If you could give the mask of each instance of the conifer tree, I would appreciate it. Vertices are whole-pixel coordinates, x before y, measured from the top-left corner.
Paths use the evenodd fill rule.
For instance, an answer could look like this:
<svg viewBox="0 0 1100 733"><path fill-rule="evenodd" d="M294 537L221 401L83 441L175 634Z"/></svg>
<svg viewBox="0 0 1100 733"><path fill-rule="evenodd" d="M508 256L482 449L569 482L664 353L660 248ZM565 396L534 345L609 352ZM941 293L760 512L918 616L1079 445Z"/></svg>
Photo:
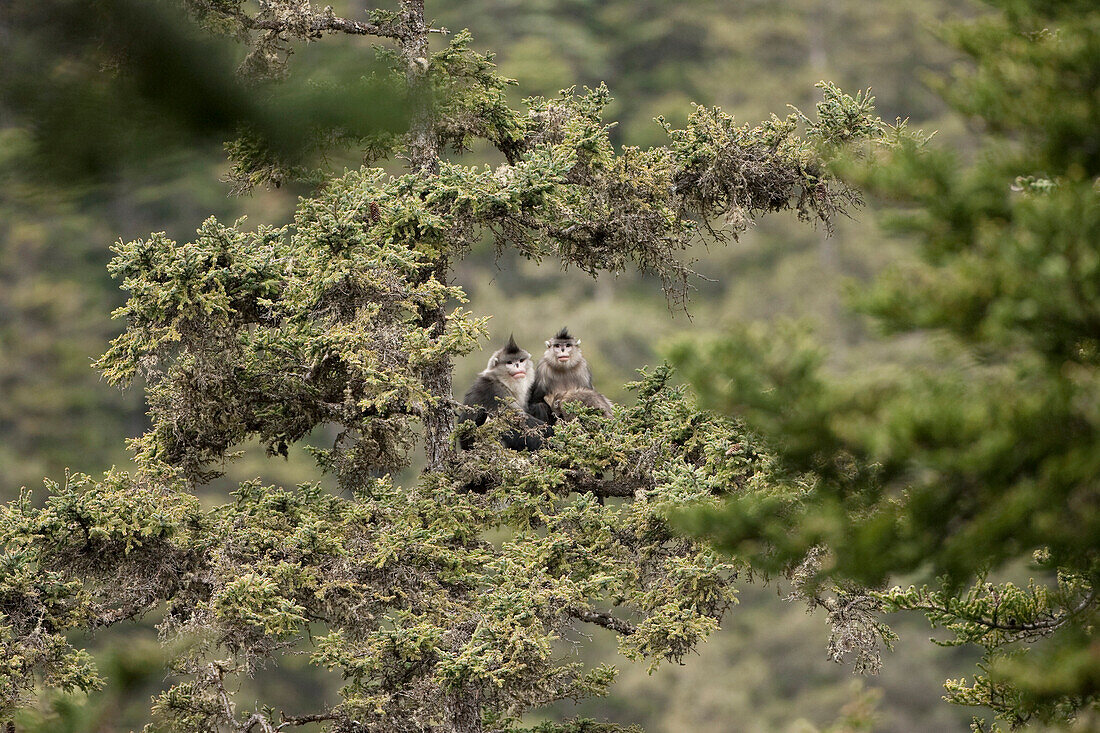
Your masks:
<svg viewBox="0 0 1100 733"><path fill-rule="evenodd" d="M451 266L482 236L533 259L552 258L593 276L634 266L658 276L675 304L693 276L680 255L696 239L724 242L764 213L787 210L825 226L860 197L826 171L827 158L857 139L881 141L899 133L874 117L870 99L825 86L816 118L776 117L750 128L717 109L697 108L663 148L613 148L602 113L610 94L603 86L508 106L505 80L464 31L452 37L428 23L422 0L356 20L294 1L189 0L188 8L205 26L249 44L244 72L269 81L286 74L292 45L338 34L374 37L391 71L380 82L404 97L411 114L407 132L352 136L342 129L317 130L318 149L333 144L361 151L368 165L334 175L279 156L279 148L250 129L227 145L238 190L296 179L320 182L287 226L255 228L208 219L189 243L159 234L116 246L111 270L129 297L116 314L127 326L98 364L112 384L144 383L152 428L130 444L140 470L94 478L74 473L36 502L29 494L0 510L0 704L5 712L27 702L35 685L90 692L102 683L73 630L92 630L161 611L160 631L173 650L172 686L155 700L150 731L273 731L322 722L332 731L521 731L523 713L555 701L601 694L615 678L612 667L586 668L556 643L584 626L618 635L624 656L653 665L690 653L735 601L737 572L746 568L670 531L669 516L687 504L713 504L732 491L769 489L771 462L739 423L698 409L663 367L642 372L634 405L564 424L539 453L509 452L493 436L510 427L507 414L479 428L474 450L455 452L451 363L477 347L487 320L463 308L463 293L451 283ZM328 480L291 488L242 483L226 504L205 508L195 495L247 439L259 439L273 456L286 453L321 426L337 435L330 448L311 450ZM345 680L339 701L303 713L235 701L233 678L260 674L287 652L302 650ZM877 628L858 593L830 595L837 629L834 652L874 666ZM489 168L461 165L454 157L480 138L498 149L502 162ZM419 441L427 468L407 486L390 477L409 463ZM580 721L538 730L616 730ZM403 164L400 175L369 164L383 159Z"/></svg>
<svg viewBox="0 0 1100 733"><path fill-rule="evenodd" d="M916 238L921 261L888 273L855 299L891 333L925 333L928 358L914 367L869 370L846 381L824 374L820 349L750 329L706 345L684 346L678 355L709 404L743 416L768 434L778 457L777 475L813 476L786 494L739 494L720 511L697 514L689 523L740 556L781 567L818 552L817 576L874 585L901 574L920 573L929 583L885 591L879 596L886 610L920 610L947 635L938 643L979 647L984 657L972 679L947 680L947 700L992 710L1001 725L1055 724L1093 731L1100 720L1100 643L1096 638L1100 548L1097 479L1100 456L1100 418L1097 413L1100 208L1100 13L1093 3L995 0L993 13L948 29L947 35L973 64L940 88L945 98L983 130L981 152L971 160L934 146L901 145L870 166L846 166L847 179L903 205L891 223ZM1026 569L1025 582L1002 582Z"/></svg>

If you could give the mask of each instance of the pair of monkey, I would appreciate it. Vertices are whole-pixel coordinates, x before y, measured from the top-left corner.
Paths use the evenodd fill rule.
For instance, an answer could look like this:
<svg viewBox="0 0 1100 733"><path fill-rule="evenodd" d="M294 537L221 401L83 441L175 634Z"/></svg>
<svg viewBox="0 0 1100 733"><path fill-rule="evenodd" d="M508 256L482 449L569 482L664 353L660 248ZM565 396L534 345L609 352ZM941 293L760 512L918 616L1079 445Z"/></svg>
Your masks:
<svg viewBox="0 0 1100 733"><path fill-rule="evenodd" d="M597 408L606 416L611 416L611 403L593 388L591 371L580 349L580 340L570 335L567 328L562 328L555 336L545 342L546 350L537 365L532 369L530 353L517 346L511 335L507 344L492 354L485 370L480 373L462 401L467 406L460 419L482 425L490 414L500 409L514 409L525 414L526 429L507 431L501 437L507 447L517 450L537 450L557 419L568 420L575 416L569 409L570 402ZM463 448L469 448L469 437L460 441Z"/></svg>

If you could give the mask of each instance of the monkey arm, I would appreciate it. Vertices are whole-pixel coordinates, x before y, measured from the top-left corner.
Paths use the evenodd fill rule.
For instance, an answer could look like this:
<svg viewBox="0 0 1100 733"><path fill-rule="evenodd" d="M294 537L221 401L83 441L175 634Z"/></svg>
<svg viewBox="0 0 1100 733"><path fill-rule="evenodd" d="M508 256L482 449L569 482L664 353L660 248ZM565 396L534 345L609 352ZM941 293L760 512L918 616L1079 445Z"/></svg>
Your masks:
<svg viewBox="0 0 1100 733"><path fill-rule="evenodd" d="M479 427L485 423L490 414L514 411L514 407L510 406L511 394L490 379L479 379L467 393L464 399L465 405L459 413L459 422L473 421ZM546 421L524 412L525 426L504 430L499 437L505 446L513 450L525 450L534 451L541 448L543 439L553 433ZM460 447L465 450L471 448L474 440L464 435L459 441Z"/></svg>
<svg viewBox="0 0 1100 733"><path fill-rule="evenodd" d="M524 413L520 413L512 408L508 408L505 416L508 421L519 421L519 414L523 415L523 426L508 427L500 432L500 441L509 449L520 451L536 451L540 449L545 438L553 434L552 428L543 421ZM466 450L472 447L474 440L464 435L460 440L460 447ZM484 424L489 415L483 412L480 421L474 421L479 426Z"/></svg>
<svg viewBox="0 0 1100 733"><path fill-rule="evenodd" d="M487 418L488 414L487 410L483 407L474 405L476 406L463 406L458 412L458 423L473 421L477 427L483 425Z"/></svg>
<svg viewBox="0 0 1100 733"><path fill-rule="evenodd" d="M459 409L457 417L459 425L468 422L472 422L477 426L483 425L487 418L488 414L484 407L478 406L465 406ZM460 435L459 446L464 450L469 450L473 444L473 440L467 435Z"/></svg>
<svg viewBox="0 0 1100 733"><path fill-rule="evenodd" d="M545 383L536 378L529 395L526 410L530 415L545 423L553 424L553 415L551 409L544 399L547 394Z"/></svg>
<svg viewBox="0 0 1100 733"><path fill-rule="evenodd" d="M542 402L530 403L528 407L528 413L532 416L544 423L551 423L555 420L552 412L548 405Z"/></svg>
<svg viewBox="0 0 1100 733"><path fill-rule="evenodd" d="M479 377L467 392L463 399L464 405L458 412L458 423L472 422L479 427L485 423L490 412L499 409L502 395L501 390L490 380ZM472 447L473 441L467 434L459 438L459 445L464 451Z"/></svg>
<svg viewBox="0 0 1100 733"><path fill-rule="evenodd" d="M506 431L502 434L501 438L505 445L514 450L538 451L542 446L543 440L553 434L553 429L546 422L526 413L525 417L525 427Z"/></svg>

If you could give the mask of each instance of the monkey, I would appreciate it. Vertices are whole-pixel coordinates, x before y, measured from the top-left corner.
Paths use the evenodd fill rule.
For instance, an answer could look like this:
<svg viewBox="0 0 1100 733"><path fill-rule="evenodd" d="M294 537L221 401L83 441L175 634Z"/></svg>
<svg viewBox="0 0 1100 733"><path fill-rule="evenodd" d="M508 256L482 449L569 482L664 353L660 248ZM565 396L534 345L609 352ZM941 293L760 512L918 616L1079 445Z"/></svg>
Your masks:
<svg viewBox="0 0 1100 733"><path fill-rule="evenodd" d="M544 401L550 408L552 413L557 420L570 421L576 417L575 412L571 412L567 404L571 402L588 407L598 408L605 417L612 417L612 403L603 395L593 389L577 388L544 396Z"/></svg>
<svg viewBox="0 0 1100 733"><path fill-rule="evenodd" d="M489 415L504 409L514 409L524 414L527 430L518 429L505 431L500 438L508 448L515 450L538 450L541 446L542 438L548 435L546 421L526 414L525 407L533 377L530 354L516 345L514 337L510 335L508 343L492 354L485 369L480 373L465 395L463 401L466 407L460 416L460 422L472 421L479 426L484 424ZM469 437L462 437L459 445L464 449L469 449L473 443Z"/></svg>
<svg viewBox="0 0 1100 733"><path fill-rule="evenodd" d="M539 419L552 425L555 417L545 400L545 396L565 392L572 389L582 389L593 390L592 375L587 363L580 350L580 340L571 336L564 326L554 337L546 341L546 350L535 369L534 379L527 402L527 412Z"/></svg>

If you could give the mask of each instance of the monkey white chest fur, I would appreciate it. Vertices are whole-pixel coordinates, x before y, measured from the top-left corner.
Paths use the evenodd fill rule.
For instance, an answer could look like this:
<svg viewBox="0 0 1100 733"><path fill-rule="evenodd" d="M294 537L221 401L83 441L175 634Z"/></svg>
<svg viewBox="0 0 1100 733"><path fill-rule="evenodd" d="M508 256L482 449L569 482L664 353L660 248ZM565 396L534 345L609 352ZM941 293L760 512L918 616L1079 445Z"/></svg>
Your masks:
<svg viewBox="0 0 1100 733"><path fill-rule="evenodd" d="M507 394L511 398L501 400L518 410L524 411L533 381L534 375L530 369L530 362L526 361L526 369L518 373L508 369L506 364L488 367L479 374L480 378L492 383L491 392L498 396Z"/></svg>

